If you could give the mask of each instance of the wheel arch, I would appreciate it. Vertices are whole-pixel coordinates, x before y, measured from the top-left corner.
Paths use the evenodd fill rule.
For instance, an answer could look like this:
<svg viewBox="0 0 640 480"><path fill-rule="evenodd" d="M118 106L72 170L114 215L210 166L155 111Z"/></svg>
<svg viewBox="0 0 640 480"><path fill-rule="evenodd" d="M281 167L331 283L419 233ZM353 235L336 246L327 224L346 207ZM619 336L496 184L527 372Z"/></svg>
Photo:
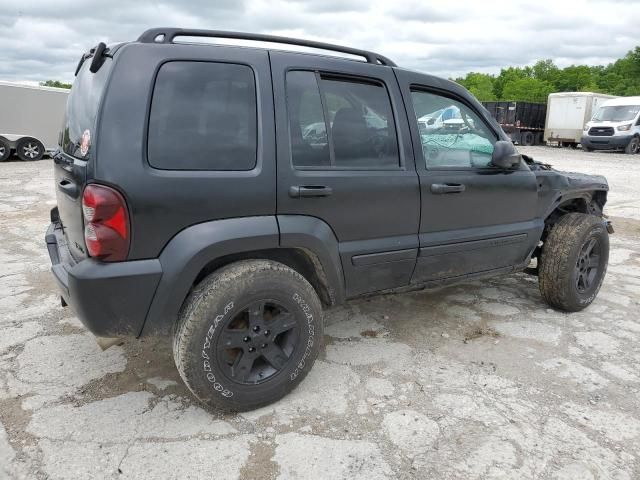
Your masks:
<svg viewBox="0 0 640 480"><path fill-rule="evenodd" d="M544 219L545 226L540 240L544 243L554 225L558 222L560 218L569 213L581 213L602 216L604 206L607 200L607 190L592 189L583 191L573 192L563 195L559 195ZM533 255L535 257L539 256L541 248L537 247Z"/></svg>
<svg viewBox="0 0 640 480"><path fill-rule="evenodd" d="M311 222L317 231L308 233L309 222L294 221L295 229L290 219L273 216L260 216L211 221L189 227L177 234L165 247L159 257L163 272L139 335L163 335L172 331L185 300L192 289L210 273L223 266L236 261L257 258L278 261L296 270L311 283L325 306L334 305L344 299L341 265L333 263L332 257L338 258L337 242L328 226L324 229ZM325 239L327 228L333 239L333 245ZM285 229L281 235L282 223Z"/></svg>

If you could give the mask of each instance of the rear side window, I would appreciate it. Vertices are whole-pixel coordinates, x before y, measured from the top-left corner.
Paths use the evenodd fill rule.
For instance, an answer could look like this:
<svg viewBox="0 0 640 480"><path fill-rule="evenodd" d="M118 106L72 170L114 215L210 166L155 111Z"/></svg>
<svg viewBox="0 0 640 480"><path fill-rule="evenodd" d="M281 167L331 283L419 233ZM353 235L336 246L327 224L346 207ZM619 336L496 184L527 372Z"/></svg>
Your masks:
<svg viewBox="0 0 640 480"><path fill-rule="evenodd" d="M257 114L255 81L252 69L244 65L207 62L186 62L176 61L166 63L159 69L153 94L149 123L148 144L148 161L154 168L172 170L250 170L255 167L257 155Z"/></svg>
<svg viewBox="0 0 640 480"><path fill-rule="evenodd" d="M293 166L302 167L355 169L391 169L399 167L399 157L395 126L389 96L385 86L377 81L355 80L322 75L307 71L292 71L287 74L287 96Z"/></svg>

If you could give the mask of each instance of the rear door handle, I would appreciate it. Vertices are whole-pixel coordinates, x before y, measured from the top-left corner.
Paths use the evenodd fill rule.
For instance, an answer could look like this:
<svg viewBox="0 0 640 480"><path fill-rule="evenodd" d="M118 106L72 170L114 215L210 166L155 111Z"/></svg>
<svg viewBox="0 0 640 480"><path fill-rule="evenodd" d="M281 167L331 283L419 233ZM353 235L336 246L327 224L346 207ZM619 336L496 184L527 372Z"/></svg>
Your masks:
<svg viewBox="0 0 640 480"><path fill-rule="evenodd" d="M293 198L310 197L325 197L330 196L333 192L332 187L313 185L309 185L307 186L291 186L289 189L289 196Z"/></svg>
<svg viewBox="0 0 640 480"><path fill-rule="evenodd" d="M77 185L67 179L62 179L58 184L58 188L63 192L69 196L74 199L78 197L79 190Z"/></svg>
<svg viewBox="0 0 640 480"><path fill-rule="evenodd" d="M432 193L436 194L461 193L465 191L465 185L461 184L449 183L444 184L431 184L430 188Z"/></svg>

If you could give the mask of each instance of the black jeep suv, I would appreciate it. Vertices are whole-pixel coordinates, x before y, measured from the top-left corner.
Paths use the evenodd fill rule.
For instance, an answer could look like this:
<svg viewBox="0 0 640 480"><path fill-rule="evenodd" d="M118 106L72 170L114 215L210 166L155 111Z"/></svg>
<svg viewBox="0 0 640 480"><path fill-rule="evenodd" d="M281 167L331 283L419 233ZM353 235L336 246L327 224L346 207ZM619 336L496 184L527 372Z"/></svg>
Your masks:
<svg viewBox="0 0 640 480"><path fill-rule="evenodd" d="M235 409L251 409L284 396L305 377L322 347L322 310L359 295L410 287L420 288L524 270L539 276L541 295L551 306L571 312L588 307L600 289L608 262L608 224L601 215L609 187L604 177L562 173L518 153L502 130L476 99L457 83L399 68L390 60L372 52L321 43L261 35L165 28L146 31L137 41L107 47L102 43L80 58L54 165L58 206L52 210L46 242L64 304L71 304L87 328L99 337L173 336L176 367L195 397L210 405ZM321 49L330 55L192 42L195 37L255 40Z"/></svg>

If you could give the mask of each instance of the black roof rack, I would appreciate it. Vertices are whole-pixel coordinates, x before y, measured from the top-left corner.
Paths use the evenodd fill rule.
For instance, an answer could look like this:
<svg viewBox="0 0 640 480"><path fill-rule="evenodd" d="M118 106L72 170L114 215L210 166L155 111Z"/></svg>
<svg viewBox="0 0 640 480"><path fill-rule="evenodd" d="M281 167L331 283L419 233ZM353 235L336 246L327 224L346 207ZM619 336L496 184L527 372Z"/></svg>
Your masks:
<svg viewBox="0 0 640 480"><path fill-rule="evenodd" d="M277 43L301 46L344 53L362 57L369 63L395 67L396 65L393 61L379 54L369 51L342 46L321 42L271 35L224 31L193 29L169 28L154 28L146 31L138 38L138 42L145 43L172 43L176 36L204 37L217 38L236 39Z"/></svg>

